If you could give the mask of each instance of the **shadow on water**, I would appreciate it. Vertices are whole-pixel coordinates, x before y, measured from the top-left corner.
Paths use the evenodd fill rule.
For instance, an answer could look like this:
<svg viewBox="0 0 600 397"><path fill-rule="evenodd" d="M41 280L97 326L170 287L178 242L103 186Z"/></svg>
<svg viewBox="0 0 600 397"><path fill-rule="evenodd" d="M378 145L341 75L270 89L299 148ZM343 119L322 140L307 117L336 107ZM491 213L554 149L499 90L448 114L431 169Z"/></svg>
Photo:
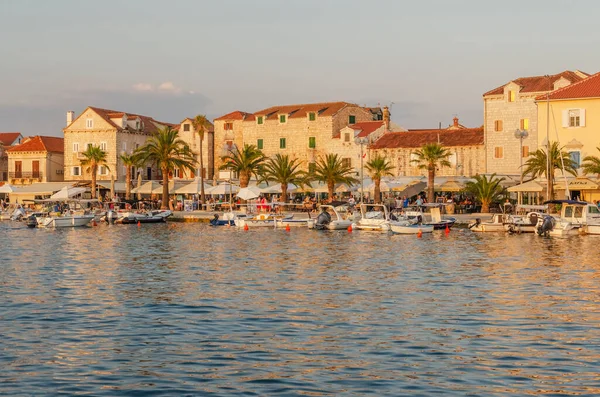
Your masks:
<svg viewBox="0 0 600 397"><path fill-rule="evenodd" d="M463 229L417 237L353 232L320 232L305 230L241 230L194 224L95 227L76 230L31 230L2 223L3 240L0 285L2 327L0 388L5 395L50 393L107 395L195 394L236 395L400 395L404 394L485 395L530 394L597 394L599 389L597 373L599 353L598 312L599 243L596 237L546 239L533 235L478 235Z"/></svg>

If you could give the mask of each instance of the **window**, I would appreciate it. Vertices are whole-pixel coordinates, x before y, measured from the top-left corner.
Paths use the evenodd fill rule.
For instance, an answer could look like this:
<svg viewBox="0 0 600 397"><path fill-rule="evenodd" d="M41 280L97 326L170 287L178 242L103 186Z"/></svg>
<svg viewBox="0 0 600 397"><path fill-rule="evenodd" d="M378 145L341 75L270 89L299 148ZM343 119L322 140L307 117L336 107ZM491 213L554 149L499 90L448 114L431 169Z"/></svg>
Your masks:
<svg viewBox="0 0 600 397"><path fill-rule="evenodd" d="M286 138L280 138L280 149L285 149L286 147Z"/></svg>
<svg viewBox="0 0 600 397"><path fill-rule="evenodd" d="M280 115L279 118L280 123L285 123L286 121L286 115Z"/></svg>
<svg viewBox="0 0 600 397"><path fill-rule="evenodd" d="M570 110L569 113L569 127L579 127L580 125L580 114L579 110Z"/></svg>
<svg viewBox="0 0 600 397"><path fill-rule="evenodd" d="M264 121L264 120L263 116L258 116L257 119L257 124L262 125Z"/></svg>
<svg viewBox="0 0 600 397"><path fill-rule="evenodd" d="M523 146L522 149L522 157L528 157L529 155L529 147L527 146Z"/></svg>
<svg viewBox="0 0 600 397"><path fill-rule="evenodd" d="M127 150L127 144L126 142L122 142L122 151L126 152Z"/></svg>
<svg viewBox="0 0 600 397"><path fill-rule="evenodd" d="M569 155L574 167L576 168L580 168L581 162L581 153L578 151L572 151L568 153L570 154Z"/></svg>
<svg viewBox="0 0 600 397"><path fill-rule="evenodd" d="M190 130L190 125L191 124L187 123L183 125L183 131L185 132L189 132Z"/></svg>
<svg viewBox="0 0 600 397"><path fill-rule="evenodd" d="M107 149L107 143L105 142L101 142L100 144L100 148L102 151L106 151Z"/></svg>
<svg viewBox="0 0 600 397"><path fill-rule="evenodd" d="M260 150L262 150L264 146L263 139L258 139L257 142L257 148Z"/></svg>
<svg viewBox="0 0 600 397"><path fill-rule="evenodd" d="M108 168L105 166L99 166L98 170L98 174L101 175L108 175Z"/></svg>
<svg viewBox="0 0 600 397"><path fill-rule="evenodd" d="M79 143L73 143L73 153L78 153L79 151Z"/></svg>
<svg viewBox="0 0 600 397"><path fill-rule="evenodd" d="M350 168L351 166L351 158L342 158L342 165L343 167L347 167Z"/></svg>
<svg viewBox="0 0 600 397"><path fill-rule="evenodd" d="M527 118L520 120L520 129L523 130L529 130L529 119Z"/></svg>
<svg viewBox="0 0 600 397"><path fill-rule="evenodd" d="M93 119L86 119L86 128L90 129L93 128Z"/></svg>
<svg viewBox="0 0 600 397"><path fill-rule="evenodd" d="M497 159L502 159L503 157L503 147L495 147L494 150L494 158Z"/></svg>
<svg viewBox="0 0 600 397"><path fill-rule="evenodd" d="M140 122L138 121L136 121L136 128L135 126L136 130L138 130L140 129Z"/></svg>
<svg viewBox="0 0 600 397"><path fill-rule="evenodd" d="M344 136L344 142L350 142L350 133L345 133Z"/></svg>
<svg viewBox="0 0 600 397"><path fill-rule="evenodd" d="M502 131L503 129L503 124L502 120L496 120L494 123L495 128L494 126L496 132Z"/></svg>
<svg viewBox="0 0 600 397"><path fill-rule="evenodd" d="M72 167L72 175L75 176L80 176L81 174L81 168L79 166L76 166Z"/></svg>
<svg viewBox="0 0 600 397"><path fill-rule="evenodd" d="M313 149L316 148L316 138L314 137L309 137L309 148Z"/></svg>
<svg viewBox="0 0 600 397"><path fill-rule="evenodd" d="M515 101L515 97L516 95L515 91L511 91L513 90L509 91L508 92L508 102L513 102Z"/></svg>
<svg viewBox="0 0 600 397"><path fill-rule="evenodd" d="M356 122L356 116L354 115L350 115L349 118L349 124L355 124Z"/></svg>
<svg viewBox="0 0 600 397"><path fill-rule="evenodd" d="M233 130L233 123L231 122L226 122L224 125L224 130Z"/></svg>
<svg viewBox="0 0 600 397"><path fill-rule="evenodd" d="M310 112L309 115L309 121L315 121L316 119L316 114L314 112Z"/></svg>

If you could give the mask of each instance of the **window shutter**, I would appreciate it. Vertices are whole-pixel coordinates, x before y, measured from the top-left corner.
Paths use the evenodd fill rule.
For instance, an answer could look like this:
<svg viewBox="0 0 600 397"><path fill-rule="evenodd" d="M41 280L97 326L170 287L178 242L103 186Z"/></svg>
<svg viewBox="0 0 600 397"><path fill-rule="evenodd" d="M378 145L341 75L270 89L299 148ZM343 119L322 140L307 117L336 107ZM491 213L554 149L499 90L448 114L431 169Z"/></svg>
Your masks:
<svg viewBox="0 0 600 397"><path fill-rule="evenodd" d="M583 127L585 126L586 122L586 118L585 109L579 109L580 115L580 126Z"/></svg>
<svg viewBox="0 0 600 397"><path fill-rule="evenodd" d="M568 109L562 111L562 127L566 127L565 128L569 127L569 111ZM548 128L549 128L549 126L545 126Z"/></svg>

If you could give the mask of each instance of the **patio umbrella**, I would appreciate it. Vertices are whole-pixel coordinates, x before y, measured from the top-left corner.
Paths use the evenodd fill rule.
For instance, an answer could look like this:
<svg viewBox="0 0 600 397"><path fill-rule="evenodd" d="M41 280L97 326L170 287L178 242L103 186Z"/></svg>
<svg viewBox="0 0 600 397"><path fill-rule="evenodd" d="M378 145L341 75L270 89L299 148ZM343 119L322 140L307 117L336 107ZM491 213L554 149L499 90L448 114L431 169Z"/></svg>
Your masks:
<svg viewBox="0 0 600 397"><path fill-rule="evenodd" d="M178 188L173 191L174 194L200 194L201 192L201 183L199 179L197 179L192 182L188 184ZM213 188L214 187L205 183L204 188L205 192L208 190Z"/></svg>
<svg viewBox="0 0 600 397"><path fill-rule="evenodd" d="M447 181L435 187L435 191L444 192L457 192L461 191L465 189L465 185L457 181L453 180L447 180Z"/></svg>
<svg viewBox="0 0 600 397"><path fill-rule="evenodd" d="M141 172L138 173L137 188L138 192L137 195L137 199L140 200L141 200L142 196L141 198L142 193L139 191L142 185L142 176Z"/></svg>
<svg viewBox="0 0 600 397"><path fill-rule="evenodd" d="M12 185L8 184L3 184L5 185L0 186L0 193L11 193L19 190L18 189L18 188Z"/></svg>
<svg viewBox="0 0 600 397"><path fill-rule="evenodd" d="M271 193L282 193L281 184L273 184L275 185L268 186L264 188L260 189L261 193L266 193L270 194ZM290 183L287 187L287 192L289 193L293 193L299 189L296 185Z"/></svg>
<svg viewBox="0 0 600 397"><path fill-rule="evenodd" d="M507 191L510 192L540 192L544 191L544 187L542 185L537 182L533 180L517 185L508 188Z"/></svg>
<svg viewBox="0 0 600 397"><path fill-rule="evenodd" d="M394 187L392 190L396 192L401 196L411 197L416 195L422 191L427 188L427 183L420 181L414 181L410 183Z"/></svg>
<svg viewBox="0 0 600 397"><path fill-rule="evenodd" d="M237 194L237 197L244 200L250 200L259 197L260 193L261 193L261 189L256 186L250 186L245 188L241 188Z"/></svg>
<svg viewBox="0 0 600 397"><path fill-rule="evenodd" d="M88 189L81 187L70 187L66 186L51 196L50 199L55 200L66 200L74 197L86 191Z"/></svg>
<svg viewBox="0 0 600 397"><path fill-rule="evenodd" d="M234 185L230 183L225 182L218 185L212 188L207 191L205 191L205 194L216 195L222 195L239 192L240 188L236 185Z"/></svg>

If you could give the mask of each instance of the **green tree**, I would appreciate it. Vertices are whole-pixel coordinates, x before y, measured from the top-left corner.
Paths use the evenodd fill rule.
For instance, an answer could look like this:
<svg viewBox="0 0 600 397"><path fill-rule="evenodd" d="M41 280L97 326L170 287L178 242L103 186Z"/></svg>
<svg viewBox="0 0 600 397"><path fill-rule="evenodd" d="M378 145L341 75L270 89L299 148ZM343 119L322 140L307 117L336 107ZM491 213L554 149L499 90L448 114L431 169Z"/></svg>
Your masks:
<svg viewBox="0 0 600 397"><path fill-rule="evenodd" d="M465 189L474 196L482 204L481 213L488 213L490 205L493 202L503 193L504 189L500 184L505 178L497 178L495 173L490 176L489 180L485 175L476 175L474 178L476 182L468 182Z"/></svg>
<svg viewBox="0 0 600 397"><path fill-rule="evenodd" d="M97 174L99 166L105 166L108 170L107 161L107 153L98 146L94 145L89 145L86 150L82 154L84 158L80 161L83 166L87 166L86 171L91 173L91 197L94 198L96 197L96 190Z"/></svg>
<svg viewBox="0 0 600 397"><path fill-rule="evenodd" d="M558 169L562 169L564 163L564 171L572 175L577 176L577 171L569 153L565 151L560 147L558 142L555 141L550 143L550 177L547 176L547 158L545 148L541 148L530 154L530 158L525 162L524 166L523 175L529 175L533 178L543 175L547 178L549 184L548 188L549 188L550 195L547 199L549 200L554 198L554 193L553 189L555 178L555 171Z"/></svg>
<svg viewBox="0 0 600 397"><path fill-rule="evenodd" d="M179 137L179 132L168 127L165 127L160 129L142 146L136 152L142 162L156 164L162 173L163 185L162 201L161 208L164 209L168 208L169 192L168 181L169 173L176 169L186 169L194 173L196 163L195 154L191 150L187 143Z"/></svg>
<svg viewBox="0 0 600 397"><path fill-rule="evenodd" d="M596 156L586 156L583 160L582 167L584 174L588 175L591 174L596 174L597 177L600 177L600 158ZM600 151L600 147L595 148L599 151Z"/></svg>
<svg viewBox="0 0 600 397"><path fill-rule="evenodd" d="M126 153L122 153L119 157L126 169L126 194L125 199L129 200L131 197L132 173L131 172L132 167L139 167L143 164L141 163L139 154L135 153L130 154Z"/></svg>
<svg viewBox="0 0 600 397"><path fill-rule="evenodd" d="M336 154L327 154L325 157L321 156L315 164L314 172L310 177L315 180L325 183L328 188L329 199L333 201L335 185L339 183L344 183L350 185L357 183L358 181L353 175L355 171L350 165L345 165L340 157Z"/></svg>
<svg viewBox="0 0 600 397"><path fill-rule="evenodd" d="M434 202L434 186L437 167L450 167L451 165L447 158L451 155L450 150L446 149L439 143L429 143L424 145L418 150L414 152L416 158L410 161L418 164L419 169L426 169L428 173L428 190L427 199L429 203Z"/></svg>
<svg viewBox="0 0 600 397"><path fill-rule="evenodd" d="M240 185L243 188L248 186L250 179L253 174L257 179L259 179L258 175L262 168L265 158L264 154L254 145L245 144L243 149L240 151L236 149L230 151L227 155L222 158L223 163L220 167L221 170L229 170L238 174Z"/></svg>
<svg viewBox="0 0 600 397"><path fill-rule="evenodd" d="M289 156L287 155L276 154L274 158L269 158L265 163L261 171L261 179L266 181L279 183L281 186L282 196L282 200L285 204L287 201L287 188L290 183L298 186L302 186L306 183L307 175L305 171L300 170L301 162L296 158L290 160Z"/></svg>
<svg viewBox="0 0 600 397"><path fill-rule="evenodd" d="M375 185L374 193L375 199L375 203L381 203L381 193L380 186L382 177L386 176L393 175L391 172L394 168L387 158L380 156L382 155L377 154L373 159L366 163L365 167L369 173Z"/></svg>
<svg viewBox="0 0 600 397"><path fill-rule="evenodd" d="M196 115L193 121L193 125L196 132L198 133L200 142L199 149L200 147L200 153L199 155L201 191L200 199L202 204L206 203L205 202L204 179L203 149L203 143L205 131L206 128L210 123L205 115L200 114Z"/></svg>

